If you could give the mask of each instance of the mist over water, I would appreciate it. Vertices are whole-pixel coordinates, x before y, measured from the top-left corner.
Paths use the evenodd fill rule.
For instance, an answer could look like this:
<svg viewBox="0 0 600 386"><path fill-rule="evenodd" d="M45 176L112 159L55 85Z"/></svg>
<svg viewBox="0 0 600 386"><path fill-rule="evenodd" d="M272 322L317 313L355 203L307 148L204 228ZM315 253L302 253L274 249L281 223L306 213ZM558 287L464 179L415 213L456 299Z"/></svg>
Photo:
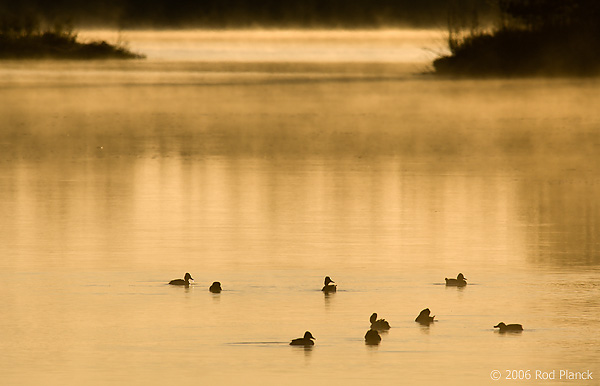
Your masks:
<svg viewBox="0 0 600 386"><path fill-rule="evenodd" d="M599 248L598 224L600 95L598 79L447 80L421 75L430 62L415 54L417 47L437 49L437 37L429 31L337 32L283 33L190 32L126 33L132 49L148 52L148 60L129 62L3 62L0 74L0 287L2 293L0 384L159 384L170 382L275 384L279 382L325 384L483 384L492 383L490 371L510 369L600 371L597 348ZM365 347L363 339L374 311L393 325L378 347ZM309 329L317 339L315 347L307 350L286 345ZM522 334L499 334L491 328L500 322L524 324ZM469 281L467 288L445 288L443 279L463 272ZM413 319L427 306L439 322L421 328ZM187 289L165 284L189 271L196 281ZM319 290L327 274L338 284L338 292L326 296ZM223 283L221 295L207 292L214 280ZM558 379L553 384L584 383Z"/></svg>

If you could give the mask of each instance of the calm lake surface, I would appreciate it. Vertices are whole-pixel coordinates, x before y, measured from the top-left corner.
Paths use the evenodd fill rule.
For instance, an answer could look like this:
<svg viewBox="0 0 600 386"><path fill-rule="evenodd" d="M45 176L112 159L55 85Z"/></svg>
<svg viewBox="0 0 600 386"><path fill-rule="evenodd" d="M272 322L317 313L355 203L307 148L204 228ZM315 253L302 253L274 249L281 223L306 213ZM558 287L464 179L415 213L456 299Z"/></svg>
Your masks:
<svg viewBox="0 0 600 386"><path fill-rule="evenodd" d="M600 79L449 80L420 75L443 42L440 33L428 31L280 32L132 32L124 35L132 48L149 54L143 62L1 62L0 75L0 385L66 385L253 384L377 385L596 384L600 378L600 108ZM393 325L379 346L365 346L363 338L373 311ZM309 330L317 339L313 349L290 347L288 342ZM443 279L461 272L469 279L467 288L445 288ZM500 334L492 327L500 322L524 324L522 334ZM427 306L439 321L428 327L419 326L413 319ZM188 289L165 284L190 272L196 281ZM562 380L560 370L593 374L594 380ZM320 290L327 274L338 284L338 293L325 296ZM529 370L530 380L507 380L507 370ZM222 282L222 294L208 293L212 281ZM94 30L84 36L117 36ZM500 370L502 380L492 381L492 370Z"/></svg>

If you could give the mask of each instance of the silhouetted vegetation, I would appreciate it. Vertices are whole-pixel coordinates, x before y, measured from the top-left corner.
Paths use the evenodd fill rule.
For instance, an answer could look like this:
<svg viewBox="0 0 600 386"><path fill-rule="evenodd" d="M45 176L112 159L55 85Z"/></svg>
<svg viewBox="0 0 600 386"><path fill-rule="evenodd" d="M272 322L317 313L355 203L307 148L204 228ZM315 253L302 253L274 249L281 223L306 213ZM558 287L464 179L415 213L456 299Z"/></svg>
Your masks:
<svg viewBox="0 0 600 386"><path fill-rule="evenodd" d="M595 75L600 73L600 2L593 0L498 0L500 19L495 30L491 32L483 32L473 23L466 34L461 33L461 28L453 24L452 12L449 18L449 45L452 55L440 58L433 62L437 74L510 76L535 75Z"/></svg>
<svg viewBox="0 0 600 386"><path fill-rule="evenodd" d="M27 13L19 17L5 15L0 17L0 59L25 59L44 58L67 59L125 59L140 58L144 56L129 51L126 47L118 45L111 45L104 41L99 41L84 43L77 41L77 37L69 23L55 23L51 26L42 28L39 19L32 15Z"/></svg>

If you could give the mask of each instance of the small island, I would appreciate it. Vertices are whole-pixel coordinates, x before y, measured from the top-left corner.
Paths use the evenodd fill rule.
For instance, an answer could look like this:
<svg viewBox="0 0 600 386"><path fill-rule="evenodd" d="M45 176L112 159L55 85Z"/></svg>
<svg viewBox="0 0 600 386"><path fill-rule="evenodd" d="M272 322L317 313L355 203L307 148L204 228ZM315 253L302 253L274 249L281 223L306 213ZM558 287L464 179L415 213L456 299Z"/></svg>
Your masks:
<svg viewBox="0 0 600 386"><path fill-rule="evenodd" d="M140 59L146 56L133 52L121 45L112 45L105 41L81 42L77 40L77 35L67 23L55 23L49 27L41 28L38 19L30 16L20 18L0 16L0 59L70 59L74 60L91 59Z"/></svg>
<svg viewBox="0 0 600 386"><path fill-rule="evenodd" d="M449 46L451 55L438 58L434 62L435 74L441 75L464 76L592 76L600 75L600 2L596 0L577 0L567 1L545 0L497 0L500 18L499 26L490 32L482 32L474 29L464 35L455 28L449 28Z"/></svg>

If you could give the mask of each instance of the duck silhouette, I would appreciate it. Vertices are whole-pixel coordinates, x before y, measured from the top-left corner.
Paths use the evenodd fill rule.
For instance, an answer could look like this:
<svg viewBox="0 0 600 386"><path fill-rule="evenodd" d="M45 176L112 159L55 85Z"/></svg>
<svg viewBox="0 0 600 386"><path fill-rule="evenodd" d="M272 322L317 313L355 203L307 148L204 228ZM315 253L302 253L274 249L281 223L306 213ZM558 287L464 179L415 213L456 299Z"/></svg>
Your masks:
<svg viewBox="0 0 600 386"><path fill-rule="evenodd" d="M453 286L462 287L467 285L466 279L462 273L459 273L456 279L449 278L445 278L446 284L446 286Z"/></svg>
<svg viewBox="0 0 600 386"><path fill-rule="evenodd" d="M188 286L190 285L189 281L191 280L195 280L191 277L190 273L186 273L184 277L184 279L175 279L170 281L169 284L172 285L179 285Z"/></svg>
<svg viewBox="0 0 600 386"><path fill-rule="evenodd" d="M378 330L380 331L385 330L389 330L391 327L388 322L384 319L377 319L377 313L373 313L370 318L371 326L370 328L374 330Z"/></svg>
<svg viewBox="0 0 600 386"><path fill-rule="evenodd" d="M313 339L315 339L309 331L306 331L303 337L304 338L300 338L294 339L290 342L290 345L306 346L310 346L314 345Z"/></svg>
<svg viewBox="0 0 600 386"><path fill-rule="evenodd" d="M213 282L211 286L209 287L209 291L213 293L220 293L222 290L220 282Z"/></svg>
<svg viewBox="0 0 600 386"><path fill-rule="evenodd" d="M510 324L506 325L504 322L500 322L500 323L493 327L495 328L499 328L499 332L503 333L506 332L518 332L523 331L523 328L521 324Z"/></svg>
<svg viewBox="0 0 600 386"><path fill-rule="evenodd" d="M434 317L436 316L430 316L430 312L429 308L425 308L427 309L422 310L415 320L415 322L417 322L423 325L428 325L434 322Z"/></svg>
<svg viewBox="0 0 600 386"><path fill-rule="evenodd" d="M324 280L324 286L322 289L323 292L328 293L336 292L337 290L337 286L333 280L328 276L326 276Z"/></svg>
<svg viewBox="0 0 600 386"><path fill-rule="evenodd" d="M382 339L377 330L373 329L371 329L366 332L365 337L365 343L368 344L372 345L376 345L380 343Z"/></svg>

